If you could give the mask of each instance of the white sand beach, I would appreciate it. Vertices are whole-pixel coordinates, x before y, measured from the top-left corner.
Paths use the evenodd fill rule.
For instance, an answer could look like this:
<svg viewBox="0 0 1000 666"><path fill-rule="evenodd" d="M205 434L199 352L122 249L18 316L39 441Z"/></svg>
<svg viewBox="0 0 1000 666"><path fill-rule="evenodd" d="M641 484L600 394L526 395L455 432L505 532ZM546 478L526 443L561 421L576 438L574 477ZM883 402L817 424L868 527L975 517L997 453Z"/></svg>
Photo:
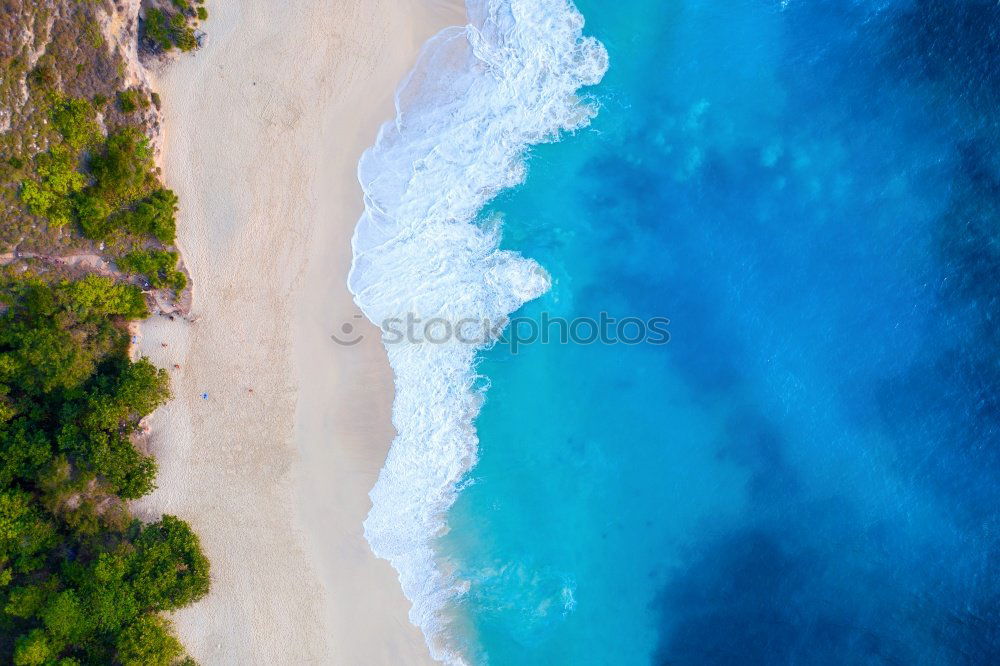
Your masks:
<svg viewBox="0 0 1000 666"><path fill-rule="evenodd" d="M213 589L208 598L175 614L178 635L201 664L418 664L430 661L422 636L407 620L408 607L389 564L373 557L363 536L362 522L370 506L368 497L391 441L392 377L376 333L359 316L344 282L351 260L350 237L363 205L355 167L362 151L373 142L380 123L391 118L393 90L412 65L423 42L444 25L465 22L460 3L449 0L301 0L292 4L265 0L231 0L211 4L204 49L177 61L156 77L165 115L163 166L166 183L180 194L179 243L194 283L193 322L154 316L142 325L142 352L171 373L175 399L150 418L152 448L160 463L158 490L135 508L150 519L164 512L181 516L197 530L212 564ZM366 339L354 347L338 347L329 337L346 321L365 331Z"/></svg>

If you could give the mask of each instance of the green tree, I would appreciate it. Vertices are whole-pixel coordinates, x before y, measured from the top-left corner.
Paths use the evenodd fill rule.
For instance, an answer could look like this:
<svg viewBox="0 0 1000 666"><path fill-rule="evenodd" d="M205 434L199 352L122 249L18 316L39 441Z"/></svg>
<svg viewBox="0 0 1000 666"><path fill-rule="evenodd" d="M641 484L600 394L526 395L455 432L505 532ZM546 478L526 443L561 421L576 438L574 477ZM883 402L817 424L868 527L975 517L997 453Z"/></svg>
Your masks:
<svg viewBox="0 0 1000 666"><path fill-rule="evenodd" d="M48 663L55 656L49 639L43 630L35 629L28 634L17 639L13 660L14 666L42 666Z"/></svg>
<svg viewBox="0 0 1000 666"><path fill-rule="evenodd" d="M178 260L177 252L150 249L133 251L120 258L117 263L121 269L130 273L146 276L153 287L158 288L168 287L177 291L183 290L187 283L186 276L175 268Z"/></svg>
<svg viewBox="0 0 1000 666"><path fill-rule="evenodd" d="M20 197L32 214L46 218L53 226L62 226L70 222L72 215L72 205L71 196L83 189L86 183L85 177L77 171L77 158L69 149L61 145L57 145L36 158L39 181L27 180L22 183Z"/></svg>
<svg viewBox="0 0 1000 666"><path fill-rule="evenodd" d="M151 235L164 244L174 243L176 231L175 216L179 199L172 190L162 188L153 192L149 197L139 202L133 210L125 213L122 226L136 234Z"/></svg>
<svg viewBox="0 0 1000 666"><path fill-rule="evenodd" d="M128 319L144 318L149 313L142 293L136 286L118 283L111 278L91 275L79 280L65 283L60 287L67 295L67 307L75 309L82 315L104 317L122 317Z"/></svg>
<svg viewBox="0 0 1000 666"><path fill-rule="evenodd" d="M58 638L62 644L78 644L84 641L93 631L94 627L86 608L81 603L75 590L69 589L55 594L39 614L42 621L49 635Z"/></svg>
<svg viewBox="0 0 1000 666"><path fill-rule="evenodd" d="M54 526L45 517L29 493L15 489L9 488L0 492L0 568L11 562L15 571L24 572L35 570L43 564L46 552L58 542Z"/></svg>
<svg viewBox="0 0 1000 666"><path fill-rule="evenodd" d="M25 480L35 479L44 466L52 459L52 447L45 431L37 427L27 418L14 418L7 424L0 426L0 484L7 485L16 479ZM33 409L34 405L28 401L24 401L14 409Z"/></svg>
<svg viewBox="0 0 1000 666"><path fill-rule="evenodd" d="M149 193L157 183L153 170L152 152L147 137L136 127L126 127L108 136L102 151L90 158L89 166L95 180L94 191L114 208L129 205L137 201Z"/></svg>
<svg viewBox="0 0 1000 666"><path fill-rule="evenodd" d="M153 615L145 615L121 632L116 643L118 660L125 666L168 666L183 654L183 648L173 634L168 620Z"/></svg>
<svg viewBox="0 0 1000 666"><path fill-rule="evenodd" d="M147 309L139 289L97 276L55 283L7 272L0 284L0 402L5 410L0 426L0 618L9 638L0 642L0 662L19 664L170 664L181 657L181 648L158 613L178 608L203 597L209 589L209 565L190 526L170 515L148 526L130 518L124 500L140 497L154 488L155 461L135 448L132 439L140 420L169 397L167 373L144 360L132 362L125 353L124 318L144 315Z"/></svg>
<svg viewBox="0 0 1000 666"><path fill-rule="evenodd" d="M137 553L135 560L137 594L147 607L163 610L173 610L187 605L205 596L208 592L210 583L208 562L201 550L199 539L186 523L173 516L166 515L158 522L145 526L135 542Z"/></svg>
<svg viewBox="0 0 1000 666"><path fill-rule="evenodd" d="M20 337L18 349L11 355L19 367L18 375L22 388L28 392L37 394L50 392L58 389L66 390L78 387L94 372L94 360L82 347L79 341L68 331L55 328L34 328L24 332Z"/></svg>
<svg viewBox="0 0 1000 666"><path fill-rule="evenodd" d="M86 237L97 240L106 239L111 229L109 218L112 211L107 201L91 192L82 192L73 198L73 210L80 225L81 230Z"/></svg>

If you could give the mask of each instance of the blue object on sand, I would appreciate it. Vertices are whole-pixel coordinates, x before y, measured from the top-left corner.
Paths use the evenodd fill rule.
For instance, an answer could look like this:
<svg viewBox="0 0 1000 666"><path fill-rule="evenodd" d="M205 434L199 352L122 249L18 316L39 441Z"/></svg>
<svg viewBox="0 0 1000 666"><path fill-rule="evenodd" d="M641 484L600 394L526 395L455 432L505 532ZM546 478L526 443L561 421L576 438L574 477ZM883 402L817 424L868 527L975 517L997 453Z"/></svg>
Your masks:
<svg viewBox="0 0 1000 666"><path fill-rule="evenodd" d="M207 401L208 395L207 393L202 393L201 395L202 399L206 399Z"/></svg>

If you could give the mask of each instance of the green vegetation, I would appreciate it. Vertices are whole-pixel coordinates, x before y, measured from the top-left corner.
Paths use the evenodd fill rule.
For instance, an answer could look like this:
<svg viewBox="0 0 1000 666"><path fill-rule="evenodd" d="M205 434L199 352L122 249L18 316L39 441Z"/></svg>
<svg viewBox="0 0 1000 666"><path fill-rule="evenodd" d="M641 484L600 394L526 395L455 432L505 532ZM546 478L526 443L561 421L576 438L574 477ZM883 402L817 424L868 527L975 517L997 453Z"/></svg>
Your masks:
<svg viewBox="0 0 1000 666"><path fill-rule="evenodd" d="M159 8L151 8L147 10L143 24L143 37L146 44L154 50L166 52L176 47L183 51L188 51L197 48L198 44L193 28L189 21L189 14L196 14L189 4L183 0L173 0L173 4L179 11L175 13L168 13Z"/></svg>
<svg viewBox="0 0 1000 666"><path fill-rule="evenodd" d="M173 191L161 188L155 191L146 198L141 200L131 209L123 211L115 218L109 218L115 228L125 229L137 235L153 236L163 244L172 244L175 239L176 227L175 214L177 209L178 199Z"/></svg>
<svg viewBox="0 0 1000 666"><path fill-rule="evenodd" d="M147 138L137 127L127 127L110 134L101 149L90 157L88 164L93 181L90 191L105 200L111 207L116 208L132 204L148 194L158 184L154 169L153 154Z"/></svg>
<svg viewBox="0 0 1000 666"><path fill-rule="evenodd" d="M89 264L48 260L80 251L123 257L123 265L165 288L183 289L186 280L170 247L174 240L177 197L160 183L147 135L155 114L138 112L161 102L144 86L130 89L127 58L117 43L105 41L100 25L110 4L99 0L5 0L0 19L6 39L0 41L0 105L4 127L0 137L0 252L21 251L23 257L0 269L0 663L18 666L191 665L163 613L193 602L208 593L208 563L188 525L169 515L149 525L131 517L127 503L153 490L157 463L140 445L140 420L168 398L168 375L145 360L129 360L127 321L149 315L139 286L87 274ZM172 8L155 23L166 34L167 48L196 46L191 22L198 11L190 7L180 21ZM146 35L143 46L156 48Z"/></svg>
<svg viewBox="0 0 1000 666"><path fill-rule="evenodd" d="M183 654L183 648L171 632L169 624L163 619L155 616L145 616L122 632L117 643L118 654L121 661L125 666L168 666Z"/></svg>
<svg viewBox="0 0 1000 666"><path fill-rule="evenodd" d="M174 242L177 198L172 191L159 187L148 139L138 128L128 127L118 130L100 142L92 106L80 98L58 102L51 115L63 141L36 157L36 178L22 182L20 198L31 213L47 219L50 225L61 227L72 221L77 222L84 237L96 240L107 240L116 234L131 234L138 237L152 236L165 245ZM89 157L84 158L81 148L92 145ZM86 168L80 169L80 161L85 160Z"/></svg>
<svg viewBox="0 0 1000 666"><path fill-rule="evenodd" d="M118 264L121 269L127 272L146 276L151 286L155 288L161 288L168 287L176 291L180 291L184 289L187 283L186 276L180 271L176 270L179 255L175 252L156 250L136 250L125 255L118 260Z"/></svg>
<svg viewBox="0 0 1000 666"><path fill-rule="evenodd" d="M127 90L118 92L117 99L119 108L124 114L133 113L138 110L148 108L150 102L140 90L133 88Z"/></svg>
<svg viewBox="0 0 1000 666"><path fill-rule="evenodd" d="M17 250L53 255L93 249L96 241L114 244L113 252L120 253L141 239L123 238L112 229L110 238L88 238L80 232L72 193L57 178L67 172L57 169L68 161L66 154L38 159L55 146L64 146L89 184L88 162L91 154L101 151L101 134L134 125L142 133L149 134L156 115L148 112L157 102L145 85L134 86L126 53L115 40L104 40L101 24L110 5L103 0L4 0L0 20L5 39L0 41L0 174L0 254ZM197 47L194 28L200 2L186 0L188 8L180 11L172 2L149 2L141 24L140 46L145 52ZM40 162L57 167L46 183L37 169ZM92 224L98 206L82 206ZM118 213L122 206L111 205L109 214ZM160 27L159 46L155 42L156 26Z"/></svg>
<svg viewBox="0 0 1000 666"><path fill-rule="evenodd" d="M162 51L169 51L175 46L171 34L169 20L162 10L156 8L152 8L147 10L143 26L143 31L145 39L153 46Z"/></svg>
<svg viewBox="0 0 1000 666"><path fill-rule="evenodd" d="M95 111L93 106L82 99L69 98L59 100L52 106L51 117L53 125L69 149L79 151L96 140L101 134L95 118Z"/></svg>
<svg viewBox="0 0 1000 666"><path fill-rule="evenodd" d="M32 214L45 218L55 227L61 227L72 221L74 197L83 190L86 183L85 176L79 172L80 151L100 135L93 107L83 99L56 100L50 112L52 124L63 141L52 146L48 152L39 154L35 159L37 180L25 180L21 187L21 199Z"/></svg>
<svg viewBox="0 0 1000 666"><path fill-rule="evenodd" d="M87 41L92 48L97 49L103 47L105 42L99 22L95 20L91 20L85 25L83 30L84 36Z"/></svg>
<svg viewBox="0 0 1000 666"><path fill-rule="evenodd" d="M36 158L38 180L27 180L22 184L21 199L33 214L46 218L52 226L62 227L72 220L72 197L84 188L85 178L77 169L77 157L65 146L55 146L46 153L40 154Z"/></svg>
<svg viewBox="0 0 1000 666"><path fill-rule="evenodd" d="M128 336L123 322L147 314L139 288L92 275L77 281L46 282L34 276L0 276L0 301L6 309L0 317L0 520L0 660L15 664L173 664L184 653L162 612L179 608L205 596L209 587L208 563L188 525L170 515L151 525L132 519L123 500L141 497L152 489L156 462L132 444L140 420L168 398L167 375L144 360L131 362L126 353Z"/></svg>
<svg viewBox="0 0 1000 666"><path fill-rule="evenodd" d="M189 23L186 15L178 13L173 15L170 19L171 36L174 42L181 51L189 51L197 48L198 44L194 31Z"/></svg>
<svg viewBox="0 0 1000 666"><path fill-rule="evenodd" d="M52 88L57 82L55 69L47 63L42 63L35 67L28 76L27 81L34 86L40 88Z"/></svg>
<svg viewBox="0 0 1000 666"><path fill-rule="evenodd" d="M196 11L197 17L200 21L205 21L208 17L208 13L206 8L202 6L198 6Z"/></svg>
<svg viewBox="0 0 1000 666"><path fill-rule="evenodd" d="M36 157L58 143L76 152L90 130L96 130L97 124L83 123L81 133L65 132L84 119L96 122L96 115L79 102L101 97L110 98L125 85L124 55L118 45L104 41L100 27L107 5L102 2L81 2L77 0L4 0L0 18L4 39L0 40L0 106L3 110L0 135L0 221L0 252L10 252L16 245L20 250L53 253L59 250L78 249L85 244L65 221L65 206L54 224L46 224L27 207L20 197L24 181L33 180L40 185ZM105 127L116 127L126 121L116 109L102 109Z"/></svg>

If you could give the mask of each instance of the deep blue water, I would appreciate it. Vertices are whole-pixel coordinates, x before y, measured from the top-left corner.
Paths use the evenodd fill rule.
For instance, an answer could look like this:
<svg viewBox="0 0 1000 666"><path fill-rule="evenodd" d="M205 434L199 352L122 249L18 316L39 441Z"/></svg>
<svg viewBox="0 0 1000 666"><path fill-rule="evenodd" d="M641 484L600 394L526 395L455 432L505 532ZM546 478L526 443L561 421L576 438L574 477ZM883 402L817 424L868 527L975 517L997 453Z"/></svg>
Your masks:
<svg viewBox="0 0 1000 666"><path fill-rule="evenodd" d="M553 289L520 315L670 317L668 345L529 345L515 355L501 345L484 354L480 370L492 383L479 421L480 460L449 517L450 533L439 542L441 556L470 586L452 612L471 656L492 664L983 664L1000 662L1000 448L1000 333L1000 124L1000 6L993 0L962 1L578 0L588 31L607 46L612 65L602 84L590 91L602 109L590 129L533 150L526 184L498 199L487 212L504 218L504 245L538 261L553 275Z"/></svg>

